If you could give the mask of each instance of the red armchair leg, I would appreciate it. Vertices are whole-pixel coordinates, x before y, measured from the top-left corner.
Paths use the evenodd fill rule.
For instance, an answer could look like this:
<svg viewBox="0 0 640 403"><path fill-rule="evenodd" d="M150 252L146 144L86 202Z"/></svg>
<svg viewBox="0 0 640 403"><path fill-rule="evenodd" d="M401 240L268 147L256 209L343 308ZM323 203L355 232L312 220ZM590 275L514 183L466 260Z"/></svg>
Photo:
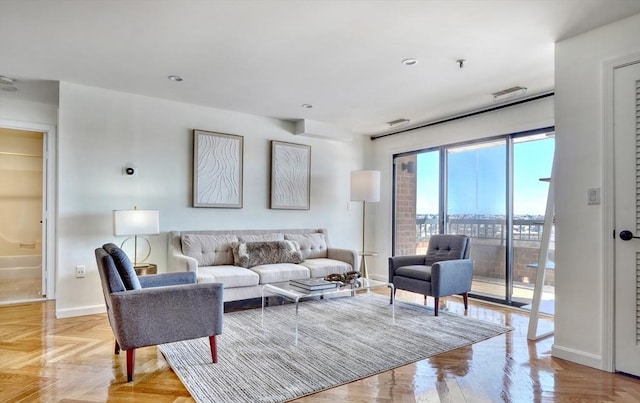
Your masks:
<svg viewBox="0 0 640 403"><path fill-rule="evenodd" d="M466 292L462 294L463 298L464 308L465 306L465 311L468 310L468 292Z"/></svg>
<svg viewBox="0 0 640 403"><path fill-rule="evenodd" d="M218 361L217 352L216 337L217 336L213 335L209 337L209 341L211 350L212 359L213 363L217 363Z"/></svg>
<svg viewBox="0 0 640 403"><path fill-rule="evenodd" d="M127 378L128 382L134 381L133 380L134 369L135 361L135 349L131 348L131 349L127 350Z"/></svg>
<svg viewBox="0 0 640 403"><path fill-rule="evenodd" d="M433 316L438 316L439 304L439 297L434 297L435 301L434 309L435 315Z"/></svg>
<svg viewBox="0 0 640 403"><path fill-rule="evenodd" d="M116 355L118 355L120 351L120 347L117 340L115 342L115 350L114 350Z"/></svg>

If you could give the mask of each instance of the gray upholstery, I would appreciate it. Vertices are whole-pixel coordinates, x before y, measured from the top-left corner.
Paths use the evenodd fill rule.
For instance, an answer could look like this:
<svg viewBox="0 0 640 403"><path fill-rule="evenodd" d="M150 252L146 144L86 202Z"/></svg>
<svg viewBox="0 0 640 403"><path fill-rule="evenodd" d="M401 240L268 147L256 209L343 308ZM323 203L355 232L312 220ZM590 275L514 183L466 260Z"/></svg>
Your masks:
<svg viewBox="0 0 640 403"><path fill-rule="evenodd" d="M473 261L469 259L469 237L462 235L445 235L441 234L431 236L426 254L422 255L398 256L389 258L389 281L394 284L395 290L401 289L421 294L425 296L432 296L435 300L435 315L438 316L438 303L439 297L457 294L462 294L464 298L465 310L468 306L467 296L471 288L473 273Z"/></svg>
<svg viewBox="0 0 640 403"><path fill-rule="evenodd" d="M95 254L102 285L108 317L116 340L116 354L120 349L127 350L128 372L129 382L133 377L133 363L128 361L133 360L133 352L136 348L202 337L209 337L212 344L212 356L214 356L212 337L222 333L223 325L223 286L218 283L196 283L196 274L192 272L169 273L136 277L141 289L127 290L121 277L120 272L135 272L132 267L117 267L124 265L131 265L130 259L114 259L114 255L120 256L116 244L107 244L95 250Z"/></svg>

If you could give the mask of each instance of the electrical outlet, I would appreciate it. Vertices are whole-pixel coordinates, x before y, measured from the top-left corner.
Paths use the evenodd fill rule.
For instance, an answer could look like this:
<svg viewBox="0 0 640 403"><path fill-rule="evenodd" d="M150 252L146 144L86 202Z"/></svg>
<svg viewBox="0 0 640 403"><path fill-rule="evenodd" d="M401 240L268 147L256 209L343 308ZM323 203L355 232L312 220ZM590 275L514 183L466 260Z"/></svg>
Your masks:
<svg viewBox="0 0 640 403"><path fill-rule="evenodd" d="M83 278L85 277L85 273L86 267L83 265L78 265L80 266L76 266L76 278Z"/></svg>

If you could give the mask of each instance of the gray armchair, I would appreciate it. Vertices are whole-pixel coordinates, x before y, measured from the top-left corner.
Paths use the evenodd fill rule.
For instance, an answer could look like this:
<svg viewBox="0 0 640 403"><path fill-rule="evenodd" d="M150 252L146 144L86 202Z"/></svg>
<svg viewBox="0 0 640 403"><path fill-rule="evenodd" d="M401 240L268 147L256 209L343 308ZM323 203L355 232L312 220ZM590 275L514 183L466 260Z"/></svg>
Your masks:
<svg viewBox="0 0 640 403"><path fill-rule="evenodd" d="M450 295L459 294L463 296L465 310L468 310L468 293L471 289L471 285L473 274L473 261L469 259L469 237L462 235L431 235L426 255L397 256L389 258L389 282L394 283L394 290L401 289L424 295L426 305L427 295L435 298L434 316L438 316L439 302L439 297Z"/></svg>
<svg viewBox="0 0 640 403"><path fill-rule="evenodd" d="M127 351L127 378L130 383L133 379L136 348L204 337L208 337L210 345L213 363L217 363L216 335L221 334L223 326L223 284L214 283L196 284L196 275L192 272L168 273L138 277L130 261L124 252L114 244L106 244L101 248L96 248L95 254L102 285L109 321L115 337L115 354L119 354L120 349Z"/></svg>

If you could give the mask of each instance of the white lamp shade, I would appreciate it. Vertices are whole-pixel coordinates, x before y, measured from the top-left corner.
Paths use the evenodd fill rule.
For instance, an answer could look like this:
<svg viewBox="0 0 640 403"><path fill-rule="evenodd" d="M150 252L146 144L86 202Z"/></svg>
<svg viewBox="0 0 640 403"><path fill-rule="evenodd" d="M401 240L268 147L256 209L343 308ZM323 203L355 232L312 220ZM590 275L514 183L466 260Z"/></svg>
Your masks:
<svg viewBox="0 0 640 403"><path fill-rule="evenodd" d="M118 236L125 235L152 235L159 234L159 210L136 210L113 210L114 235Z"/></svg>
<svg viewBox="0 0 640 403"><path fill-rule="evenodd" d="M359 170L357 171L352 171L351 174L350 201L380 202L380 171L370 170Z"/></svg>

